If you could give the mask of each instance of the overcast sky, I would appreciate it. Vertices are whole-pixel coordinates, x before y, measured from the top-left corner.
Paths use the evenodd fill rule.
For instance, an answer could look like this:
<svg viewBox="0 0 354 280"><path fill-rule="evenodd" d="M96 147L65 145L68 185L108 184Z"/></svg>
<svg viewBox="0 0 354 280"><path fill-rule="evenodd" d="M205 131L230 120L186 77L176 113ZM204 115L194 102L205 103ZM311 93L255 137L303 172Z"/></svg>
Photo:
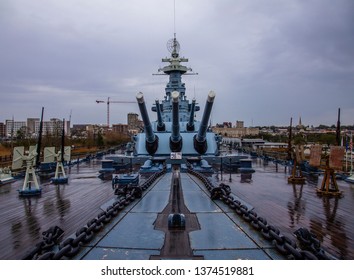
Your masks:
<svg viewBox="0 0 354 280"><path fill-rule="evenodd" d="M0 123L7 119L24 120L28 117L39 117L43 106L45 121L52 117L69 119L71 111L71 123L106 123L106 104L97 104L95 100L135 101L136 92L143 92L149 109L156 98L163 99L167 76L152 76L163 64L160 59L169 55L166 44L176 30L177 38L181 46L180 55L190 59L187 65L197 72L197 76L184 76L187 98L196 97L203 110L208 91L215 90L216 96L212 116L212 123L243 120L246 126L271 125L288 125L291 117L296 125L301 117L304 125L335 124L337 120L337 110L341 108L341 124L354 124L354 0L300 0L296 1L270 0L176 0L174 21L174 0L0 0ZM137 104L111 103L110 123L126 123L127 112L139 112ZM150 112L151 119L156 120L155 114ZM197 118L202 118L199 111Z"/></svg>

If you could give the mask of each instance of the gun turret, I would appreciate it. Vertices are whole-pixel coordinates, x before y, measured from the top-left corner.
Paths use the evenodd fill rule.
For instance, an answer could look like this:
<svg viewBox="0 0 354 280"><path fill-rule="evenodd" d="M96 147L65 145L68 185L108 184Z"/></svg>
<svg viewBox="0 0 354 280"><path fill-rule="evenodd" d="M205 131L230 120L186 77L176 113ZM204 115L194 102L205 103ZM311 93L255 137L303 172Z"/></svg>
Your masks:
<svg viewBox="0 0 354 280"><path fill-rule="evenodd" d="M180 134L179 115L179 92L175 91L174 90L171 94L172 98L172 130L170 138L170 148L172 152L180 152L182 148L182 138Z"/></svg>
<svg viewBox="0 0 354 280"><path fill-rule="evenodd" d="M152 155L157 151L158 145L158 137L154 134L149 118L146 108L145 102L143 97L143 93L139 92L136 97L142 117L144 125L144 128L146 136L146 149L149 154Z"/></svg>
<svg viewBox="0 0 354 280"><path fill-rule="evenodd" d="M206 132L208 127L208 123L210 116L215 96L215 93L211 90L208 95L207 101L205 107L203 115L198 132L194 137L194 147L196 151L200 154L204 154L207 150Z"/></svg>
<svg viewBox="0 0 354 280"><path fill-rule="evenodd" d="M160 105L158 100L157 99L155 100L157 115L157 131L165 131L165 125L162 119L162 117Z"/></svg>
<svg viewBox="0 0 354 280"><path fill-rule="evenodd" d="M195 127L194 124L194 120L195 106L196 100L193 98L190 111L190 115L189 120L186 127L187 129L187 131L194 131Z"/></svg>

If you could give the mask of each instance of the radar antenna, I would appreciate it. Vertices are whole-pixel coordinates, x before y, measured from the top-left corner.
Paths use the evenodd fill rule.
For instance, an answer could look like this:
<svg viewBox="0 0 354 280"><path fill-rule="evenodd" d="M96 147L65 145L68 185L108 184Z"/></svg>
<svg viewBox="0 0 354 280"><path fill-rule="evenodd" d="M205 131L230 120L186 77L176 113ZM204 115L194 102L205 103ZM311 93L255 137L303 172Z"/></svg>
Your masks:
<svg viewBox="0 0 354 280"><path fill-rule="evenodd" d="M173 35L175 35L174 38L170 39L167 43L167 47L168 51L172 54L172 57L178 57L179 52L180 48L180 45L176 38L176 34Z"/></svg>

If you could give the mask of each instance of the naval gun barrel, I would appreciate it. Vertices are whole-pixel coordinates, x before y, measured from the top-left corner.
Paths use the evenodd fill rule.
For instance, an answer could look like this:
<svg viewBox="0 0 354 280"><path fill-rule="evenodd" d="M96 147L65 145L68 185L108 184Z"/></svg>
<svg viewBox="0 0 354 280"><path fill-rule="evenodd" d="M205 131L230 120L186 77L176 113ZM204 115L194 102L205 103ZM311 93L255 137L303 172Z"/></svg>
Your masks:
<svg viewBox="0 0 354 280"><path fill-rule="evenodd" d="M157 115L157 131L165 131L165 125L162 119L162 117L160 105L158 100L157 99L155 100Z"/></svg>
<svg viewBox="0 0 354 280"><path fill-rule="evenodd" d="M171 94L172 98L172 126L170 140L170 148L172 152L180 152L182 148L182 138L180 134L179 115L179 92L175 91L174 90Z"/></svg>
<svg viewBox="0 0 354 280"><path fill-rule="evenodd" d="M149 154L152 155L155 153L158 147L158 137L154 134L149 118L146 108L145 102L144 100L143 93L139 92L136 96L136 97L142 117L144 125L144 128L146 136L146 149Z"/></svg>
<svg viewBox="0 0 354 280"><path fill-rule="evenodd" d="M208 127L208 122L210 117L213 104L215 96L215 93L211 90L208 95L207 101L205 107L203 115L198 132L195 136L194 139L194 147L197 152L201 154L204 154L207 150L206 132Z"/></svg>
<svg viewBox="0 0 354 280"><path fill-rule="evenodd" d="M187 131L194 131L195 127L194 124L194 120L195 106L196 100L193 98L191 106L189 120L186 127L187 129Z"/></svg>

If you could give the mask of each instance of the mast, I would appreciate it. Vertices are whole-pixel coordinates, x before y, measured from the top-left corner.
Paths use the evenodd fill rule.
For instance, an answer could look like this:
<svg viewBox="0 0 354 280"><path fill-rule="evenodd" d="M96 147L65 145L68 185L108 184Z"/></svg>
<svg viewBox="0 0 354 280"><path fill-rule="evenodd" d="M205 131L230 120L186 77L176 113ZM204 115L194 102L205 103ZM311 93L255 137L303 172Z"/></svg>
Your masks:
<svg viewBox="0 0 354 280"><path fill-rule="evenodd" d="M350 141L350 145L349 145L351 157L351 168L350 175L353 175L353 155L352 151L353 145L353 136L351 131Z"/></svg>
<svg viewBox="0 0 354 280"><path fill-rule="evenodd" d="M336 136L336 142L339 147L341 145L340 140L340 108L338 108L338 117L337 121Z"/></svg>
<svg viewBox="0 0 354 280"><path fill-rule="evenodd" d="M348 148L347 139L347 130L344 135L344 139L345 153L345 172L348 172L348 157L347 152Z"/></svg>
<svg viewBox="0 0 354 280"><path fill-rule="evenodd" d="M42 137L43 123L43 119L44 107L42 107L41 118L39 130L38 141L37 145L36 166L38 167L40 163L40 159L41 143Z"/></svg>
<svg viewBox="0 0 354 280"><path fill-rule="evenodd" d="M14 127L14 116L12 116L12 120L11 133L11 147L12 159L13 157L13 141Z"/></svg>
<svg viewBox="0 0 354 280"><path fill-rule="evenodd" d="M172 99L171 94L175 91L179 92L179 109L180 121L184 122L188 122L190 117L190 113L192 106L187 99L185 94L186 92L185 83L182 82L182 75L197 75L197 73L194 73L192 69L182 64L184 62L189 62L188 58L182 57L180 55L180 45L176 38L176 33L174 33L174 37L167 42L167 48L171 55L168 57L162 58L162 63L168 63L168 65L158 69L159 75L169 75L169 80L165 88L165 97L161 105L162 117L164 122L170 122L172 119L172 111L173 103ZM195 106L194 110L199 111L199 106ZM154 106L153 111L157 110Z"/></svg>
<svg viewBox="0 0 354 280"><path fill-rule="evenodd" d="M288 144L287 159L287 160L291 160L292 158L292 142L291 144L292 138L292 118L291 116L289 130Z"/></svg>
<svg viewBox="0 0 354 280"><path fill-rule="evenodd" d="M65 136L65 119L63 119L62 133L61 142L61 161L63 164L64 160L64 152Z"/></svg>

